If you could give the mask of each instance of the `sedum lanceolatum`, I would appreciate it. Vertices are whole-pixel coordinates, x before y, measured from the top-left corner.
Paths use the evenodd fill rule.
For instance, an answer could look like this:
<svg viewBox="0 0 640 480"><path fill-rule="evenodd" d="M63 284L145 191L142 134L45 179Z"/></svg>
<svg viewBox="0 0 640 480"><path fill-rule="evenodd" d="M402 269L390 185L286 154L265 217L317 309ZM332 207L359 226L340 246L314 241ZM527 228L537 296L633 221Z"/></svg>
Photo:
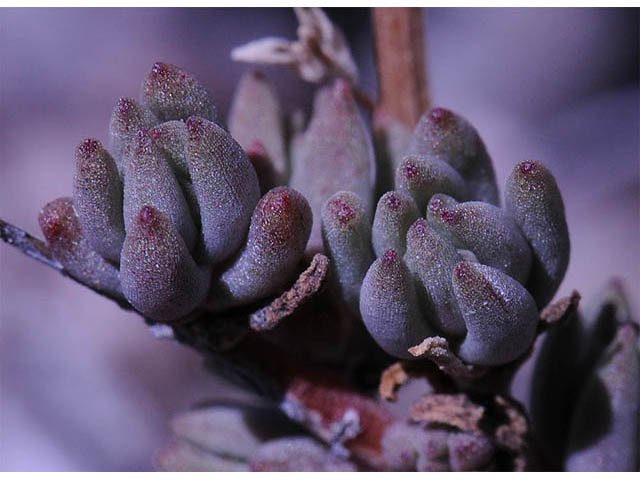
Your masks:
<svg viewBox="0 0 640 480"><path fill-rule="evenodd" d="M144 80L139 99L121 97L112 113L105 145L94 137L79 142L72 196L53 200L43 208L38 220L52 255L74 279L139 312L158 334L175 338L205 353L216 371L253 388L270 402L253 405L218 404L181 415L171 423L176 439L157 454L157 466L170 470L418 470L422 471L557 468L573 470L637 470L639 373L638 332L619 287L611 287L588 315L577 314L578 294L551 304L569 264L570 244L562 196L552 172L539 161L524 160L514 166L500 198L490 155L477 130L463 116L443 108L428 109L413 128L378 110L370 118L361 111L352 59L341 36L320 10L301 10L298 44L266 38L239 51L251 61L269 61L271 49L290 52L287 62L319 83L308 124L285 117L275 91L264 73L249 70L239 81L226 122L204 85L189 73L173 65L157 62ZM548 330L535 361L527 410L507 394L511 377L531 353L538 334ZM427 387L404 416L387 407L403 384L426 377ZM334 68L311 62L304 52L314 34ZM606 411L609 416L594 428L590 420Z"/></svg>

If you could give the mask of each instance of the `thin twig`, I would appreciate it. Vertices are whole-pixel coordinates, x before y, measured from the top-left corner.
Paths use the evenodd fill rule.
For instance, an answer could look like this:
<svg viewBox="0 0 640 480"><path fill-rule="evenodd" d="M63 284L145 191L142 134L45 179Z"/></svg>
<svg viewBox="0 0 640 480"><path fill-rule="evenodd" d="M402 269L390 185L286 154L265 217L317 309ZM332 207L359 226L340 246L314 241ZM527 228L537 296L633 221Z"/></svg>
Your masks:
<svg viewBox="0 0 640 480"><path fill-rule="evenodd" d="M422 114L427 110L429 103L425 66L424 41L422 25L422 8L373 8L373 23L375 36L377 73L379 89L379 109L395 117L411 128L416 124Z"/></svg>
<svg viewBox="0 0 640 480"><path fill-rule="evenodd" d="M70 278L76 282L115 302L122 308L126 310L133 310L133 307L124 299L93 287L70 275L58 261L53 256L46 243L38 239L22 229L5 221L0 218L0 239L10 245L16 248L24 254L41 262L57 271L64 276Z"/></svg>
<svg viewBox="0 0 640 480"><path fill-rule="evenodd" d="M47 245L42 241L34 237L22 229L0 219L0 238L5 242L20 250L24 254L41 262L52 268L61 272L63 271L63 267L52 255Z"/></svg>

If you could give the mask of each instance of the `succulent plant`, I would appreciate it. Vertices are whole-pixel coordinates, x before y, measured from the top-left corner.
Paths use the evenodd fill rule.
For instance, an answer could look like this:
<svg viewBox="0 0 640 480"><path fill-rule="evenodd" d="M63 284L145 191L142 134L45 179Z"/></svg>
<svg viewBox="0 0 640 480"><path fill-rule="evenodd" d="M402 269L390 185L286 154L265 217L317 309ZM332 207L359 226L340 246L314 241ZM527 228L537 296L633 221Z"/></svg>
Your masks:
<svg viewBox="0 0 640 480"><path fill-rule="evenodd" d="M173 65L156 62L143 82L140 99L120 98L112 112L106 149L98 139L85 139L77 146L73 197L56 199L43 207L39 221L47 246L3 222L3 238L10 235L28 253L143 316L156 335L172 337L204 353L215 370L262 395L261 405L218 404L177 416L171 426L177 438L156 455L157 467L169 470L410 470L427 471L518 470L546 467L573 470L633 470L638 468L639 332L617 286L587 317L577 314L579 294L552 303L569 263L570 244L561 191L550 170L537 160L520 161L507 179L502 207L491 159L478 131L463 116L441 107L426 110L413 128L386 111L373 111L371 132L352 58L342 35L320 10L298 9L300 42L266 39L234 51L237 59L293 65L305 79L319 83L307 128L288 128L276 91L265 74L252 69L239 81L227 123L205 87L192 75ZM533 351L537 336L545 332L532 379L529 413L506 393L514 373ZM418 378L427 379L427 393L414 400L408 414L393 414L388 406L399 387Z"/></svg>
<svg viewBox="0 0 640 480"><path fill-rule="evenodd" d="M201 306L215 311L256 301L275 293L290 280L304 251L311 225L311 214L306 199L293 189L282 187L270 189L261 199L258 177L247 154L222 125L216 107L206 89L191 75L172 65L156 63L143 84L140 104L131 98L120 99L112 114L109 132L111 154L97 139L85 139L76 150L76 171L73 200L56 200L42 210L40 221L46 239L55 249L54 256L72 275L122 296L146 317L159 322L176 322ZM233 124L239 132L253 128L236 119ZM247 87L241 86L238 96L240 106ZM67 249L72 235L78 238ZM280 156L278 168L284 167Z"/></svg>

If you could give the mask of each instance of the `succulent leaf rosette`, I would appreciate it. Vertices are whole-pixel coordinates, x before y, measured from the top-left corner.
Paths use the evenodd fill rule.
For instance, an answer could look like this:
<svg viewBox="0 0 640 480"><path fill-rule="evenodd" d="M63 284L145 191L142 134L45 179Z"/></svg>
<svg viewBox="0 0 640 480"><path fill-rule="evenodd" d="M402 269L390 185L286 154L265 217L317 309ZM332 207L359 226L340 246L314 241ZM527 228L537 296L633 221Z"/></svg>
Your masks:
<svg viewBox="0 0 640 480"><path fill-rule="evenodd" d="M124 298L138 311L154 322L176 323L198 307L218 311L248 303L276 293L289 281L301 258L311 229L311 211L305 198L298 192L286 186L271 188L261 198L260 183L250 157L226 129L206 88L191 75L172 65L156 63L143 84L140 102L130 98L121 98L113 111L109 127L109 150L96 139L86 139L77 148L73 198L58 199L45 206L40 216L41 227L56 257L70 274L99 289ZM268 122L265 133L266 156L274 159L281 175L283 143L270 143ZM242 125L243 105L238 103L230 126ZM255 84L249 90L262 85L257 77L249 80Z"/></svg>
<svg viewBox="0 0 640 480"><path fill-rule="evenodd" d="M106 145L91 137L76 148L73 195L49 202L38 219L52 255L74 279L137 310L149 323L167 326L178 337L189 331L192 346L216 336L228 320L251 340L233 359L268 352L255 363L279 381L284 393L278 408L219 405L180 416L171 425L179 439L159 453L157 463L163 469L248 470L357 470L363 468L433 471L502 468L506 456L511 469L526 469L526 418L503 397L469 397L456 372L486 375L515 369L528 355L547 315L562 317L576 303L567 303L558 314L547 310L568 268L570 243L562 196L552 173L540 162L525 159L513 167L500 198L490 155L477 130L464 117L440 107L426 111L412 130L381 110L369 117L360 111L353 77L331 78L330 71L315 63L316 78L326 81L317 89L308 125L286 119L266 74L251 70L240 79L226 123L206 88L194 76L173 65L156 63L142 84L140 99L120 98L112 112ZM617 450L618 445L637 446L638 328L629 320L609 320L611 333L602 345L595 340L598 321L587 324L569 358L566 335L576 338L577 316L547 336L534 378L532 422L535 434L559 445L550 456L570 469L637 468L637 452ZM287 357L304 351L311 365L327 363L345 370L365 358L383 373L380 391L404 383L414 365L424 368L424 355L454 379L453 387L437 388L412 407L412 423L398 421L368 395L295 370ZM615 403L611 429L595 446L598 466L581 446L581 431L599 406L602 390ZM549 361L562 357L558 374L575 378L570 395L580 401L562 406L565 420L550 425L550 391L559 388L544 371ZM285 415L261 435L246 426L246 414L264 419ZM272 53L273 40L241 51L242 55ZM501 420L487 431L481 419L496 413ZM309 32L326 32L325 16L314 9L313 19L325 26ZM230 441L215 432L227 428ZM298 313L296 321L278 323Z"/></svg>
<svg viewBox="0 0 640 480"><path fill-rule="evenodd" d="M561 194L551 173L539 162L525 161L517 165L506 182L504 207L500 207L491 159L477 131L462 116L438 107L425 113L411 134L397 135L395 144L377 141L381 161L377 167L373 140L347 80L339 79L318 90L308 127L286 139L278 100L266 77L257 71L246 74L237 88L227 128L205 87L190 74L172 65L156 63L143 83L140 99L120 98L110 119L108 149L95 139L84 140L77 148L73 198L58 199L45 206L39 220L53 253L69 272L91 285L124 298L143 315L155 322L177 323L199 308L215 314L272 297L290 285L304 254L323 252L329 257L335 296L354 315L361 318L369 334L387 354L403 359L412 359L409 349L428 337L443 336L462 360L472 365L495 366L513 361L527 351L535 336L540 310L551 300L565 273L569 257L569 241ZM392 189L376 200L375 190L385 169L394 171ZM376 132L391 135L401 127L382 122Z"/></svg>

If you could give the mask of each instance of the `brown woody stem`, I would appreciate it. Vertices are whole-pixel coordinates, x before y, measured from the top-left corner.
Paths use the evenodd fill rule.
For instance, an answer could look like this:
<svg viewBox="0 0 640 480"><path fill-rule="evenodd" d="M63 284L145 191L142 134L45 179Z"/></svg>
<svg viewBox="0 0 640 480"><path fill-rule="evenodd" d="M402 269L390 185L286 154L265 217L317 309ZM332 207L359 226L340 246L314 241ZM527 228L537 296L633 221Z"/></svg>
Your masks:
<svg viewBox="0 0 640 480"><path fill-rule="evenodd" d="M424 111L428 108L429 102L425 69L424 41L422 23L423 17L421 8L373 8L373 23L375 38L379 92L379 109L395 117L411 128L415 125Z"/></svg>

